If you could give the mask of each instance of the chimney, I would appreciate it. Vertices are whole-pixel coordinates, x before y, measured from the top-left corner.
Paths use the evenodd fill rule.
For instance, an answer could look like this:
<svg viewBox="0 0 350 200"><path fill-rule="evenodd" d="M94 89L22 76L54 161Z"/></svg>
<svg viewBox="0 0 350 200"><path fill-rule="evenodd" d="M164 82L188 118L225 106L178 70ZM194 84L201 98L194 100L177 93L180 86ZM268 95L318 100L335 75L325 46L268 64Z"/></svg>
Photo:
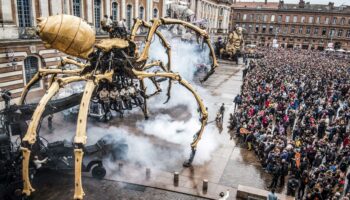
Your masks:
<svg viewBox="0 0 350 200"><path fill-rule="evenodd" d="M304 8L305 6L305 1L304 0L300 0L299 3L299 8Z"/></svg>
<svg viewBox="0 0 350 200"><path fill-rule="evenodd" d="M267 4L267 0L265 0L265 6Z"/></svg>
<svg viewBox="0 0 350 200"><path fill-rule="evenodd" d="M329 5L329 9L332 9L330 10L334 9L334 2L329 2L328 7Z"/></svg>

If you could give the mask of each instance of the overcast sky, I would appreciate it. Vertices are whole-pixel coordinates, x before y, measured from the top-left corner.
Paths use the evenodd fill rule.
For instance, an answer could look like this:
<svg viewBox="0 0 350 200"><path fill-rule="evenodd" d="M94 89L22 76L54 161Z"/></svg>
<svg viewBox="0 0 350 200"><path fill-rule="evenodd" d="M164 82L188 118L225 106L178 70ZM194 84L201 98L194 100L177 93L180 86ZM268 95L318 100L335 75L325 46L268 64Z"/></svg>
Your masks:
<svg viewBox="0 0 350 200"><path fill-rule="evenodd" d="M350 1L348 0L305 0L305 2L310 2L312 4L328 4L330 2L334 2L336 6L343 5L341 4L350 5ZM300 1L298 0L284 0L285 3L297 3ZM244 1L248 1L252 2L250 1L260 2L264 2L264 0L239 0L243 2ZM268 0L268 2L278 2L278 0Z"/></svg>

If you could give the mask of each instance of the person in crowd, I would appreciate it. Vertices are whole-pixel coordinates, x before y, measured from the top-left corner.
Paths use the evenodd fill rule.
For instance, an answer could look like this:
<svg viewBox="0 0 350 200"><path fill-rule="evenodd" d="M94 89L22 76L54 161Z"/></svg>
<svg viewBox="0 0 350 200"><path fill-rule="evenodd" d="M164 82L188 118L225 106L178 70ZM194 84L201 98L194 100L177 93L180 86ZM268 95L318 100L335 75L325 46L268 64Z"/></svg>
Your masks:
<svg viewBox="0 0 350 200"><path fill-rule="evenodd" d="M337 58L333 55L314 50L290 49L279 48L275 49L269 48L257 48L257 54L262 55L260 60L251 60L243 80L240 96L240 103L235 100L236 107L234 113L236 123L238 140L250 144L255 151L264 169L273 176L270 188L283 187L285 178L288 174L287 187L292 195L297 192L297 199L339 199L337 195L345 193L345 197L350 196L350 192L345 180L350 178L346 175L350 159L349 121L350 117L350 61L342 58Z"/></svg>
<svg viewBox="0 0 350 200"><path fill-rule="evenodd" d="M271 189L271 192L268 193L267 200L277 200L278 198L276 194L275 193L275 189Z"/></svg>
<svg viewBox="0 0 350 200"><path fill-rule="evenodd" d="M104 111L105 119L107 119L107 115L110 111L109 107L110 103L109 96L110 94L106 87L102 87L104 88L99 92L99 96L100 102L102 105L102 107Z"/></svg>
<svg viewBox="0 0 350 200"><path fill-rule="evenodd" d="M126 38L127 36L127 28L128 28L126 24L126 19L124 19L120 20L117 24L117 32L120 33L118 34L122 36L122 38Z"/></svg>

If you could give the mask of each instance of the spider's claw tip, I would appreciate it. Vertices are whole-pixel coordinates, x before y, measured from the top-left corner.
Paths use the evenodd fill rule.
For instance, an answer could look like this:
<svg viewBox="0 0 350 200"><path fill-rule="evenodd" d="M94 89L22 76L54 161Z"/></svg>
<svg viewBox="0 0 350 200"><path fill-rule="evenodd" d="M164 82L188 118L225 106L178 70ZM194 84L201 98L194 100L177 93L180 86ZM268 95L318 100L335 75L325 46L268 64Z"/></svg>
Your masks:
<svg viewBox="0 0 350 200"><path fill-rule="evenodd" d="M167 100L162 104L164 104L168 103L169 99L170 101L170 96L168 96Z"/></svg>

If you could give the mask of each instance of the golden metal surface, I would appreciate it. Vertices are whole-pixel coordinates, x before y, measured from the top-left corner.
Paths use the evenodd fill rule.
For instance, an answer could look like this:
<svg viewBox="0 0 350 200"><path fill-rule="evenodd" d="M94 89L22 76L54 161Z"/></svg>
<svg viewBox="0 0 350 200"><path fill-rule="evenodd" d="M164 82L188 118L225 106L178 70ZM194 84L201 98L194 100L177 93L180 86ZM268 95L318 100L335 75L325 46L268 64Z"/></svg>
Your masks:
<svg viewBox="0 0 350 200"><path fill-rule="evenodd" d="M78 17L70 15L58 15L50 16L46 18L38 18L38 23L37 27L38 31L40 37L44 43L46 48L53 48L61 51L67 54L85 59L88 58L88 55L93 52L93 46L95 42L95 33L93 29L82 19Z"/></svg>
<svg viewBox="0 0 350 200"><path fill-rule="evenodd" d="M26 195L26 196L30 196L31 192L32 192L36 191L32 188L29 177L29 163L31 151L27 148L21 148L22 152L23 159L22 162L22 172L23 188L22 193Z"/></svg>
<svg viewBox="0 0 350 200"><path fill-rule="evenodd" d="M223 51L231 56L235 55L237 51L242 49L244 41L243 38L242 32L242 28L239 27L234 31L230 33L228 37L228 41L226 45L225 49L223 49Z"/></svg>
<svg viewBox="0 0 350 200"><path fill-rule="evenodd" d="M113 38L109 39L106 39L100 40L100 42L95 45L97 48L101 49L105 52L109 52L112 48L121 49L123 49L129 46L129 45L128 41L120 38Z"/></svg>
<svg viewBox="0 0 350 200"><path fill-rule="evenodd" d="M82 161L84 153L82 149L74 149L75 161L75 182L74 199L77 200L82 200L85 194L82 187L82 181L81 177L82 167Z"/></svg>
<svg viewBox="0 0 350 200"><path fill-rule="evenodd" d="M41 117L44 111L46 106L49 101L58 91L60 87L58 82L54 82L51 86L46 92L42 99L40 101L33 114L33 116L29 125L26 133L22 141L24 142L28 142L31 145L35 143L36 142L37 130L39 124L41 120Z"/></svg>
<svg viewBox="0 0 350 200"><path fill-rule="evenodd" d="M93 80L88 80L85 86L84 95L83 93L82 102L81 100L78 116L77 127L76 131L76 135L74 139L74 143L77 144L86 144L87 137L86 135L86 131L87 117L92 94L96 86Z"/></svg>

